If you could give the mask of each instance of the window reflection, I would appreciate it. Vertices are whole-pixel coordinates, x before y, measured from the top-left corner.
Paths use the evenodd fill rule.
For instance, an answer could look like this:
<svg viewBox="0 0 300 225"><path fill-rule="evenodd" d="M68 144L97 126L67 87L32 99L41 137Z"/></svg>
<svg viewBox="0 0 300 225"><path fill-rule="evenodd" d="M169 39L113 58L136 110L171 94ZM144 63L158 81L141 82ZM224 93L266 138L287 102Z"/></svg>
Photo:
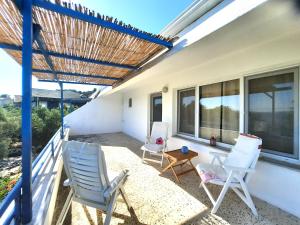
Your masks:
<svg viewBox="0 0 300 225"><path fill-rule="evenodd" d="M178 128L179 132L190 134L194 134L195 126L195 89L190 89L188 90L182 90L178 92L179 97L178 99L179 103L178 101L179 109L178 107L179 112L178 114L179 118L178 119L179 123L179 127Z"/></svg>
<svg viewBox="0 0 300 225"><path fill-rule="evenodd" d="M239 132L239 80L230 81L207 85L200 87L199 92L200 97L199 100L199 137L209 139L213 136L220 142L231 144L235 143L234 139L238 136Z"/></svg>
<svg viewBox="0 0 300 225"><path fill-rule="evenodd" d="M263 148L274 151L287 154L293 154L294 150L294 109L295 102L294 97L295 93L294 84L294 72L279 75L256 78L248 81L249 92L248 97L248 127L249 133L255 134L263 139Z"/></svg>

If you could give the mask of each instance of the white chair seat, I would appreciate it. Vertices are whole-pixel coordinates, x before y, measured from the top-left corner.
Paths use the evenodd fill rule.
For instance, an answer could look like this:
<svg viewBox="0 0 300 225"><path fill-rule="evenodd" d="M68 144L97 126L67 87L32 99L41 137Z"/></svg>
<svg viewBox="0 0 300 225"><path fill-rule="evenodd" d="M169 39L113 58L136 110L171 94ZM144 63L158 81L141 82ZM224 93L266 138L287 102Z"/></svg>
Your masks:
<svg viewBox="0 0 300 225"><path fill-rule="evenodd" d="M238 138L236 143L232 149L232 151L225 155L221 153L215 152L210 154L214 156L210 164L201 163L196 166L197 172L199 173L201 180L200 187L203 187L213 205L212 213L216 213L228 189L231 188L247 205L251 210L254 215L257 216L257 211L251 197L247 187L247 183L249 179L249 173L253 172L260 153L260 148L262 143L261 139L255 136L247 134L240 134ZM208 183L224 186L223 187L216 201L206 185ZM215 164L216 161L219 164Z"/></svg>
<svg viewBox="0 0 300 225"><path fill-rule="evenodd" d="M201 163L196 166L197 173L198 172L200 174L204 172L214 174L217 178L217 179L225 182L228 177L228 175L222 166L213 164L203 163Z"/></svg>
<svg viewBox="0 0 300 225"><path fill-rule="evenodd" d="M153 154L161 156L160 164L163 165L164 154L163 153L167 148L168 128L168 124L164 122L154 122L152 128L151 135L146 137L146 139L145 144L140 148L143 152L142 158L142 162L145 162L146 157L145 156L146 152L150 152L150 156L153 152ZM157 139L162 139L162 144L160 145L156 144ZM152 161L158 161L153 159L152 159Z"/></svg>
<svg viewBox="0 0 300 225"><path fill-rule="evenodd" d="M93 143L85 143L74 141L69 141L67 142L63 142L62 151L64 166L68 179L64 184L71 187L71 191L65 204L58 221L58 224L63 224L67 212L72 199L73 200L82 204L99 209L106 212L106 216L104 225L109 225L117 198L120 193L130 211L131 207L129 203L123 187L128 176L128 171L126 170L116 172L107 170L104 152L102 150L100 145Z"/></svg>
<svg viewBox="0 0 300 225"><path fill-rule="evenodd" d="M143 151L146 151L156 153L161 152L163 149L163 145L154 144L148 143L150 144L146 144L141 147L142 152Z"/></svg>

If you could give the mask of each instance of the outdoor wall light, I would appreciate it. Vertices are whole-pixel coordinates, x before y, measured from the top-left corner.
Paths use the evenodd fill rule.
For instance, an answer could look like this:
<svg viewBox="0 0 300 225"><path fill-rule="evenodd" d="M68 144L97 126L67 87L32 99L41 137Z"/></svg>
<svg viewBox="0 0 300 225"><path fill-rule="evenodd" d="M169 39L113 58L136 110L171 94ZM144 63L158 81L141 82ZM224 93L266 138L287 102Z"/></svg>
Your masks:
<svg viewBox="0 0 300 225"><path fill-rule="evenodd" d="M162 92L165 93L169 92L168 91L168 87L166 86L165 86L162 88Z"/></svg>

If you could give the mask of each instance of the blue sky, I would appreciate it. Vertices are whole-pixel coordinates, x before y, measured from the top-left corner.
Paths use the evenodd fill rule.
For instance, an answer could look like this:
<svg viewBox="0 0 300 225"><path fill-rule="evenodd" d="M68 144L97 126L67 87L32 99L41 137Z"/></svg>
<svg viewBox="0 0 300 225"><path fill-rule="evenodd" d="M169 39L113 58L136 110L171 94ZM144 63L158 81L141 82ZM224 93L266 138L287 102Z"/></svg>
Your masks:
<svg viewBox="0 0 300 225"><path fill-rule="evenodd" d="M102 14L109 16L112 16L126 23L148 32L157 33L178 15L189 5L194 1L192 0L74 0L73 2L79 3ZM12 95L21 93L21 67L0 48L0 94L6 93ZM33 87L36 88L55 89L59 88L57 84L45 83L38 82L37 79L33 77ZM96 86L72 85L65 85L64 88L69 88L81 90L91 90Z"/></svg>

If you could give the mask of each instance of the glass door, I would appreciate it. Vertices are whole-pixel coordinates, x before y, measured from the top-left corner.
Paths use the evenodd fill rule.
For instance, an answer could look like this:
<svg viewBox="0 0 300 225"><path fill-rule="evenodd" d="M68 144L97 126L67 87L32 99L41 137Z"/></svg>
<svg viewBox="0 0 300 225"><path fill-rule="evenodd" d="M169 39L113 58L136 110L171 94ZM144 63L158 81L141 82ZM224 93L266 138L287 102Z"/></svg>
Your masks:
<svg viewBox="0 0 300 225"><path fill-rule="evenodd" d="M154 93L156 94L152 94L150 98L151 103L150 116L150 133L152 128L153 122L161 122L162 120L162 94L160 93Z"/></svg>

